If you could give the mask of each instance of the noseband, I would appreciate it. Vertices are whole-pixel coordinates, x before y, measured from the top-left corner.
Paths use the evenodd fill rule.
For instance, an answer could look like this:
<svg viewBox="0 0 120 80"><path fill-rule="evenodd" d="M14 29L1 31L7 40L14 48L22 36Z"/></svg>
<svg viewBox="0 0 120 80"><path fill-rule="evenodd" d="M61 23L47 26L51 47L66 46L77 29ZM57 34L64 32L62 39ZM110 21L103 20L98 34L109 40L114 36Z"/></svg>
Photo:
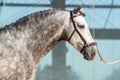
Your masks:
<svg viewBox="0 0 120 80"><path fill-rule="evenodd" d="M94 42L87 44L86 40L84 38L81 34L81 32L80 34L77 28L73 19L73 15L71 10L70 13L70 17L72 21L74 28L74 30L71 35L68 39L69 42L76 30L76 32L77 32L79 36L82 40L84 43L84 45L80 51L82 53L83 52L85 48L96 45L98 44L95 42Z"/></svg>

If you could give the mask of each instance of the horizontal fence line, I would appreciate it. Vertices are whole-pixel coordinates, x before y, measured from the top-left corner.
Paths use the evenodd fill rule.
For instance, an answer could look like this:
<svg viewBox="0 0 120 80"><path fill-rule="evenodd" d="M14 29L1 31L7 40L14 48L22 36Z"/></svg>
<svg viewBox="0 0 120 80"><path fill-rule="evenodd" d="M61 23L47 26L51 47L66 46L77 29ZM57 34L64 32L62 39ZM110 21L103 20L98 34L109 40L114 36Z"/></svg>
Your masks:
<svg viewBox="0 0 120 80"><path fill-rule="evenodd" d="M90 29L91 34L96 38L94 39L120 39L120 29L103 29L105 28L101 29L95 28L94 29Z"/></svg>
<svg viewBox="0 0 120 80"><path fill-rule="evenodd" d="M52 7L52 5L50 4L38 4L32 3L34 4L26 3L6 3L2 4L4 3L0 3L0 6L3 6L5 4L5 6L12 6L25 7ZM85 8L92 8L90 7L94 6L94 8L120 8L120 5L84 5ZM81 6L79 5L73 4L75 5L71 4L66 4L65 7L76 7Z"/></svg>

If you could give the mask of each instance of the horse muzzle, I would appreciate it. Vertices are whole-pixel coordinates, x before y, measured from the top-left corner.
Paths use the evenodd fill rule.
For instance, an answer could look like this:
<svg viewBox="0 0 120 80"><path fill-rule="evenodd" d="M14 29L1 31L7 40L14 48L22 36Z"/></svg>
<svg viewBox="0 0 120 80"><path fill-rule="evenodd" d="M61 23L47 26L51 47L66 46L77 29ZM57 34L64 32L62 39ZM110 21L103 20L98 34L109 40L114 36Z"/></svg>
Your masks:
<svg viewBox="0 0 120 80"><path fill-rule="evenodd" d="M82 51L82 53L84 57L84 59L89 60L93 60L95 57L96 51L96 47L95 46L91 46L86 48Z"/></svg>

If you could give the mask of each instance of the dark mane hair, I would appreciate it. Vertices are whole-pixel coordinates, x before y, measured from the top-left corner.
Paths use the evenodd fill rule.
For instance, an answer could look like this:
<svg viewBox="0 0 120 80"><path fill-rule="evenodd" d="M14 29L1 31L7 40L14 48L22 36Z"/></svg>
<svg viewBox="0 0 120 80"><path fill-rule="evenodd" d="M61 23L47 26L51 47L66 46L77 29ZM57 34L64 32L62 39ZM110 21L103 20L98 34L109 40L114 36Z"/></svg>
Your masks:
<svg viewBox="0 0 120 80"><path fill-rule="evenodd" d="M16 30L22 28L20 27L24 27L28 25L31 25L33 23L26 24L29 22L33 21L34 22L38 22L42 20L44 20L49 16L53 15L57 12L55 11L59 11L54 9L50 9L48 10L40 11L33 13L32 13L17 20L17 21L5 26L6 27L0 28L0 32L3 31L12 30L14 27Z"/></svg>

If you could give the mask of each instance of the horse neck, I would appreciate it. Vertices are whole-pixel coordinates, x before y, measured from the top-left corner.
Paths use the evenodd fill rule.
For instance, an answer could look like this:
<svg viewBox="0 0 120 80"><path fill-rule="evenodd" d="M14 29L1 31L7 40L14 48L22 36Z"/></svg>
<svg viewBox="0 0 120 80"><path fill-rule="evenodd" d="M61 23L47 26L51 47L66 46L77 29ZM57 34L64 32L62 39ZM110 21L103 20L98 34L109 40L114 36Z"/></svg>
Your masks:
<svg viewBox="0 0 120 80"><path fill-rule="evenodd" d="M32 45L34 46L30 47L33 48L31 49L33 53L32 54L35 61L36 62L38 63L40 60L41 59L47 54L49 50L50 50L59 42L62 32L62 28L60 29L61 28L57 29L56 29L53 28L53 30L48 31L50 30L46 31L47 30L41 32L43 33L40 33L40 36L35 37L38 39L36 43Z"/></svg>
<svg viewBox="0 0 120 80"><path fill-rule="evenodd" d="M28 50L32 50L33 53L32 54L35 61L37 64L48 52L48 51L52 49L59 41L61 37L65 24L67 24L64 22L69 20L63 19L66 17L61 17L60 19L56 19L52 18L52 19L49 20L49 19L44 22L45 24L41 26L38 26L34 29L37 29L33 31L36 31L32 33L34 34L32 37L30 41L28 46L29 46L30 49ZM57 14L56 16L58 16ZM36 32L37 30L37 34ZM53 22L52 20L53 19Z"/></svg>
<svg viewBox="0 0 120 80"><path fill-rule="evenodd" d="M2 39L3 43L7 44L5 45L10 45L14 47L15 48L19 48L20 50L21 51L27 51L32 54L34 60L37 64L40 60L40 59L44 57L48 52L50 50L58 43L65 25L66 25L69 20L69 12L61 11L57 11L56 14L53 15L48 18L44 19L46 20L40 20L42 19L38 17L29 19L29 17L25 18L22 20L17 21L17 23L12 23L14 24L9 25L9 27L4 27L7 28L2 31L0 31L1 34L0 35L1 38L0 39ZM11 40L11 43L9 44L5 42L10 42ZM12 43L15 43L15 45L12 45ZM19 47L15 47L16 44ZM5 40L9 40L10 41L5 41ZM27 52L23 52L25 53ZM18 27L15 27L16 26ZM17 44L18 43L20 44Z"/></svg>

